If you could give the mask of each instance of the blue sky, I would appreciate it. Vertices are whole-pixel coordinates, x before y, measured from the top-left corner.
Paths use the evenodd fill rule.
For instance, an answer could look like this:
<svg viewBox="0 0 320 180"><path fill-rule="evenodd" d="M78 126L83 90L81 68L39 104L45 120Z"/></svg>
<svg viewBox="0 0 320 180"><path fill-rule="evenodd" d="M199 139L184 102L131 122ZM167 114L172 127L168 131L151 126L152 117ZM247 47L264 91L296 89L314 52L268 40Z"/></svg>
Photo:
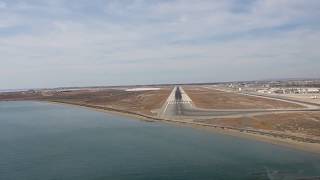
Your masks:
<svg viewBox="0 0 320 180"><path fill-rule="evenodd" d="M175 0L18 0L0 0L0 89L19 88L72 86L111 85L192 82L205 82L264 79L273 78L320 77L320 10L320 0Z"/></svg>

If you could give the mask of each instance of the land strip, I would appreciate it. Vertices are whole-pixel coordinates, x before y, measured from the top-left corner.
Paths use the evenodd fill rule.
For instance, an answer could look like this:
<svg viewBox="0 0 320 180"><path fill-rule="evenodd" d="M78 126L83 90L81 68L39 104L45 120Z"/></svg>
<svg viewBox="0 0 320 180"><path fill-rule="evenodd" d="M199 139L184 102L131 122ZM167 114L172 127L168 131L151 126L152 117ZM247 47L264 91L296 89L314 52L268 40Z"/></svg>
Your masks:
<svg viewBox="0 0 320 180"><path fill-rule="evenodd" d="M155 120L188 125L197 127L212 128L229 132L256 136L260 137L263 136L274 140L278 139L289 144L302 143L301 146L305 146L312 147L320 151L320 142L318 134L319 128L312 128L317 126L308 122L310 121L300 122L304 125L297 124L303 128L296 131L292 131L297 125L292 124L280 123L278 128L268 125L264 127L260 125L265 124L265 121L276 124L278 119L283 117L269 117L273 120L267 120L269 116L262 116L256 115L248 117L245 121L246 116L233 119L232 118L197 119L190 118L186 119L179 117L159 117L159 112L163 112L163 105L170 100L168 106L179 107L178 104L183 104L183 106L193 106L195 101L190 102L192 98L189 101L187 96L188 90L185 93L183 89L181 90L183 97L180 103L177 103L174 98L170 97L169 95L173 87L166 87L158 90L141 90L127 91L123 89L84 90L68 91L29 92L19 93L0 94L0 100L31 100L55 102L68 104L91 108L111 112L115 112L132 116L149 120ZM276 105L276 107L296 109L298 110L301 106L293 103L293 105L288 107L287 104ZM313 119L315 123L318 123L318 115L314 115ZM266 118L266 120L261 120L260 124L256 122L257 120ZM238 108L243 108L243 104L237 105ZM291 122L290 118L283 122ZM242 95L242 98L250 97ZM256 101L251 99L247 101ZM246 110L250 110L248 106ZM300 113L304 114L307 112L302 112ZM223 111L225 109L219 109Z"/></svg>
<svg viewBox="0 0 320 180"><path fill-rule="evenodd" d="M125 91L127 89L95 89L87 90L65 91L28 92L20 93L4 93L0 94L0 100L38 100L56 102L90 106L98 107L102 107L108 109L117 110L134 113L143 114L151 116L156 116L158 112L165 100L168 95L171 91L171 88L162 88L158 90Z"/></svg>

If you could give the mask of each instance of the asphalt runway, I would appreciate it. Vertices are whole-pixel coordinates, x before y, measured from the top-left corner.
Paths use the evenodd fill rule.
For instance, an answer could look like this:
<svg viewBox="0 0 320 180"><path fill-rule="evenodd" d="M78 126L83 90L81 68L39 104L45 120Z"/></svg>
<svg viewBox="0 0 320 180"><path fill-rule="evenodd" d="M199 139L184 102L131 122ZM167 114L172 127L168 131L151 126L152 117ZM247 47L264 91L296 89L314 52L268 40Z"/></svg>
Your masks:
<svg viewBox="0 0 320 180"><path fill-rule="evenodd" d="M297 109L239 109L225 109L221 110L213 109L206 109L198 108L194 106L190 97L186 93L181 86L176 86L172 91L162 109L159 115L163 118L179 118L179 119L183 118L188 119L188 118L197 119L204 119L222 117L234 117L243 116L258 115L283 112L281 113L290 112L301 112L320 111L319 106L311 106L307 103L299 103L301 104L305 104L305 108ZM293 100L292 103L296 103ZM286 100L289 101L291 100Z"/></svg>

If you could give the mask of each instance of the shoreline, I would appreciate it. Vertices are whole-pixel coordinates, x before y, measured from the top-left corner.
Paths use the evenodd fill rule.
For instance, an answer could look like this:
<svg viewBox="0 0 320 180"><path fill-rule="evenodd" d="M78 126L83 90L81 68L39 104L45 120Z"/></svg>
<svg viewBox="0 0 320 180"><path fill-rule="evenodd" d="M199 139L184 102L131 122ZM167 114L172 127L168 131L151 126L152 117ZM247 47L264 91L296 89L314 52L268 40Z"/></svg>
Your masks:
<svg viewBox="0 0 320 180"><path fill-rule="evenodd" d="M70 106L84 108L90 110L119 116L128 117L147 122L160 122L165 123L179 127L185 127L194 128L200 130L204 130L208 132L214 133L218 133L235 137L236 138L243 138L271 144L275 145L289 148L294 150L298 150L309 153L312 153L316 155L320 155L320 143L312 143L301 141L297 141L290 138L276 137L270 133L265 135L263 131L255 130L251 130L247 131L242 129L232 127L228 127L210 124L200 123L190 121L186 121L170 119L165 119L128 111L117 109L85 104L81 104L65 102L44 100L16 100L19 101L29 101L46 103Z"/></svg>
<svg viewBox="0 0 320 180"><path fill-rule="evenodd" d="M100 112L129 117L148 122L162 122L177 126L178 127L187 127L194 128L200 130L204 130L208 132L213 132L231 136L238 138L244 138L280 146L285 147L296 150L300 150L306 152L313 153L320 156L320 143L312 143L297 141L287 138L280 138L272 136L249 132L241 131L235 128L229 127L231 128L220 126L194 122L168 119L164 119L141 114L137 113L130 112L123 110L119 110L105 107L105 109L102 107L82 104L70 103L66 102L48 101L37 100L36 102L43 102L71 106L84 108Z"/></svg>

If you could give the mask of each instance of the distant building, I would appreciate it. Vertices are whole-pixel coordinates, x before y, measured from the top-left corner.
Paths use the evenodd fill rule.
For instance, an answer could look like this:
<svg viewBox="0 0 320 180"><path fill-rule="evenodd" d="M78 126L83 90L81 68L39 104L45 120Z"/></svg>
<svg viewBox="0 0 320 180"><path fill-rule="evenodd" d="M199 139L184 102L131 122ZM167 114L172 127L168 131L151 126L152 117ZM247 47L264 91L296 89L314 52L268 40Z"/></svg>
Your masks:
<svg viewBox="0 0 320 180"><path fill-rule="evenodd" d="M276 89L272 89L270 90L274 93L281 94L303 94L316 93L320 93L320 89L316 88L274 88Z"/></svg>
<svg viewBox="0 0 320 180"><path fill-rule="evenodd" d="M316 88L307 88L307 93L320 93L320 89Z"/></svg>

